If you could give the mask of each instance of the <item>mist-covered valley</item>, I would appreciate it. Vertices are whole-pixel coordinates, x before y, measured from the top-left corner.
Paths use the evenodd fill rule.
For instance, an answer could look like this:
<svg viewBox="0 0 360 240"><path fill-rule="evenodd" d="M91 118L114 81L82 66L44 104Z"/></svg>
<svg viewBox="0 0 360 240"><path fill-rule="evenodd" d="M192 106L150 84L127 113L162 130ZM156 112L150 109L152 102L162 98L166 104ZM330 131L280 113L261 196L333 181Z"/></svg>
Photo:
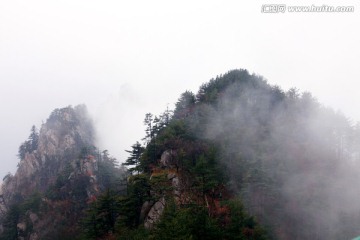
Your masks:
<svg viewBox="0 0 360 240"><path fill-rule="evenodd" d="M110 152L98 147L100 139L96 137L101 130L88 112L85 105L55 109L39 129L33 128L28 139L19 146L19 163L16 173L6 175L3 179L0 198L0 239L237 239L351 239L360 234L358 223L360 219L359 189L360 133L359 124L351 121L343 114L323 105L310 92L301 92L295 88L285 91L278 86L269 84L264 77L239 68L220 75L201 85L197 92L186 91L180 95L174 109L165 108L160 115L148 113L143 121L145 130L143 137L127 148L127 160L115 159Z"/></svg>

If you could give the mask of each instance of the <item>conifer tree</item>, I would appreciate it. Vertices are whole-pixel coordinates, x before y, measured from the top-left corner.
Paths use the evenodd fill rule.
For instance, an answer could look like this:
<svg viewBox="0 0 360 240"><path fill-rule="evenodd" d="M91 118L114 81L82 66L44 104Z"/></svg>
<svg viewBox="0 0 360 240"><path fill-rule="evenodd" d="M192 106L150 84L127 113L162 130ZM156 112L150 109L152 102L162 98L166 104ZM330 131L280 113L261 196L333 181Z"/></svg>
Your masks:
<svg viewBox="0 0 360 240"><path fill-rule="evenodd" d="M140 163L140 159L142 154L144 151L144 147L142 147L140 143L138 141L130 147L132 147L132 150L126 150L130 155L126 161L126 162L122 164L126 166L131 166L128 170L132 173L137 170L138 174L140 170L141 171Z"/></svg>
<svg viewBox="0 0 360 240"><path fill-rule="evenodd" d="M153 137L153 114L149 113L148 113L145 115L144 124L146 126L145 133L146 131L146 135L143 139L147 145L148 144L149 144Z"/></svg>

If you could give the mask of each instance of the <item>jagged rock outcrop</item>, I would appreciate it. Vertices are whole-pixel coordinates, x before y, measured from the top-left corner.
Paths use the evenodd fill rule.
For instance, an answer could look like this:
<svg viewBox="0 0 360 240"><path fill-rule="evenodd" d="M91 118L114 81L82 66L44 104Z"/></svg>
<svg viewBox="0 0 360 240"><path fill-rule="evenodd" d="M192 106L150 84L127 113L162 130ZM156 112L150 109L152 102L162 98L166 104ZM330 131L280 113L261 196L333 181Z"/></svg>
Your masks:
<svg viewBox="0 0 360 240"><path fill-rule="evenodd" d="M167 150L163 152L159 161L160 162L160 166L166 168L172 168L176 167L176 163L175 158L176 160L176 155L175 151L171 150Z"/></svg>
<svg viewBox="0 0 360 240"><path fill-rule="evenodd" d="M1 183L0 186L0 218L1 220L3 216L6 212L6 208L5 199L3 193L3 184L5 183ZM2 227L0 223L0 234L2 231ZM6 180L8 179L4 178L6 182Z"/></svg>
<svg viewBox="0 0 360 240"><path fill-rule="evenodd" d="M148 229L150 229L154 227L155 223L157 223L162 215L165 208L165 206L166 202L164 197L163 197L153 205L148 213L144 223L144 227Z"/></svg>
<svg viewBox="0 0 360 240"><path fill-rule="evenodd" d="M173 194L176 201L178 202L180 197L181 192L180 191L180 180L178 174L177 174L173 172L169 172L167 176L168 180L172 181L171 182L171 185L173 189Z"/></svg>
<svg viewBox="0 0 360 240"><path fill-rule="evenodd" d="M9 174L5 176L0 189L0 238L3 231L2 223L9 209L15 204L22 204L23 208L34 208L34 206L42 206L52 214L44 215L29 211L24 213L19 219L16 228L19 239L31 239L35 240L43 238L46 234L45 228L56 229L57 221L62 221L71 215L75 220L78 213L71 211L71 202L91 201L99 192L97 175L98 167L98 157L92 155L86 150L94 145L94 133L92 124L84 105L69 107L54 110L46 122L42 125L38 134L33 132L29 139L22 144L19 151L20 160L17 171L14 175ZM33 193L38 193L43 196L41 200Z"/></svg>
<svg viewBox="0 0 360 240"><path fill-rule="evenodd" d="M93 134L93 128L90 120L87 114L85 106L78 106L74 108L69 107L61 109L57 109L53 111L46 123L42 125L40 130L37 147L34 151L25 153L25 158L20 161L18 170L14 176L18 175L21 178L25 178L42 169L46 163L52 160L58 160L62 158L72 158L76 156L83 147L94 145ZM58 166L52 166L61 168L64 161L59 161Z"/></svg>
<svg viewBox="0 0 360 240"><path fill-rule="evenodd" d="M148 229L152 229L156 223L160 220L166 205L166 201L165 197L173 197L176 203L179 204L181 203L181 192L183 192L183 189L181 189L181 179L178 172L179 169L176 163L176 151L172 150L165 150L161 155L160 159L158 160L159 164L159 168L153 168L152 173L150 177L150 181L158 176L165 176L164 180L165 182L164 184L169 186L170 192L164 192L160 191L161 196L159 200L155 201L145 201L142 206L140 214L140 222L144 222L144 227ZM157 192L151 192L154 196L160 194Z"/></svg>
<svg viewBox="0 0 360 240"><path fill-rule="evenodd" d="M145 218L148 214L154 204L154 202L152 201L145 201L142 206L139 219L141 221L139 222L144 222Z"/></svg>
<svg viewBox="0 0 360 240"><path fill-rule="evenodd" d="M93 136L93 128L85 106L80 105L74 108L70 107L54 110L47 121L41 127L38 139L37 148L24 153L24 157L20 161L16 173L12 176L10 175L4 182L3 187L3 194L6 201L10 201L14 193L18 193L23 196L31 194L35 189L44 191L50 185L54 183L56 175L63 170L68 162L77 158L82 148L94 145Z"/></svg>
<svg viewBox="0 0 360 240"><path fill-rule="evenodd" d="M44 155L50 156L63 154L67 152L71 152L79 147L93 144L93 127L85 106L80 105L74 108L68 107L69 108L58 109L54 110L47 121L41 128L39 138L38 151Z"/></svg>

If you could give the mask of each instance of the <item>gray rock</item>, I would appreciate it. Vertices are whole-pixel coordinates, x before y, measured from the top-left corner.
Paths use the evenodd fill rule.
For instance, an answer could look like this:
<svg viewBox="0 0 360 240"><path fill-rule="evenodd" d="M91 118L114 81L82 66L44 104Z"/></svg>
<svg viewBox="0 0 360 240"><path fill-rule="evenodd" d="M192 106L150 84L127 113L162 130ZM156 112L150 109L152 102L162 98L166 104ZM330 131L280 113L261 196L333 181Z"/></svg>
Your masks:
<svg viewBox="0 0 360 240"><path fill-rule="evenodd" d="M174 187L174 191L173 192L176 197L179 197L180 195L180 181L178 177L174 177L172 180L172 184L171 182L173 189Z"/></svg>
<svg viewBox="0 0 360 240"><path fill-rule="evenodd" d="M167 177L169 179L167 180L172 180L173 179L177 176L176 173L168 173Z"/></svg>
<svg viewBox="0 0 360 240"><path fill-rule="evenodd" d="M175 159L176 155L174 151L172 150L167 150L162 153L160 161L160 165L163 167L171 168L175 167Z"/></svg>
<svg viewBox="0 0 360 240"><path fill-rule="evenodd" d="M33 232L30 236L29 240L39 240L38 234L35 232L34 234Z"/></svg>
<svg viewBox="0 0 360 240"><path fill-rule="evenodd" d="M20 223L18 223L17 226L18 231L25 232L26 230L26 223L22 222Z"/></svg>
<svg viewBox="0 0 360 240"><path fill-rule="evenodd" d="M154 227L155 223L157 223L162 215L163 212L165 207L166 202L164 197L163 197L153 205L150 210L146 218L144 223L144 227L148 229L152 229Z"/></svg>
<svg viewBox="0 0 360 240"><path fill-rule="evenodd" d="M146 201L142 206L139 219L141 223L142 222L143 222L145 218L148 214L150 210L154 204L154 202L152 201Z"/></svg>
<svg viewBox="0 0 360 240"><path fill-rule="evenodd" d="M29 217L33 225L34 224L39 220L37 219L39 219L37 215L37 214L30 212Z"/></svg>

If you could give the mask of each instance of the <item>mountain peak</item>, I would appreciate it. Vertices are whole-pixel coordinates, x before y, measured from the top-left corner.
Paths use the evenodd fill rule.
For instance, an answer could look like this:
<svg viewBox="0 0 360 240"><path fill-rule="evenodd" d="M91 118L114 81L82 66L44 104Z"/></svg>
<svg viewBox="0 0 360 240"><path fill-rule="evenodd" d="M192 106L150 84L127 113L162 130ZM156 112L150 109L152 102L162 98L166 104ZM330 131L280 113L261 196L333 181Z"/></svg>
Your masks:
<svg viewBox="0 0 360 240"><path fill-rule="evenodd" d="M21 144L18 155L20 159L16 173L5 176L0 190L0 239L61 239L53 237L64 231L59 225L67 229L68 237L60 236L69 240L77 229L77 223L87 205L96 200L101 191L108 188L122 176L121 170L116 167L116 159L112 158L106 150L101 153L94 145L94 130L92 122L84 105L73 107L67 107L54 110L39 131L33 125L29 138ZM43 230L46 225L48 230Z"/></svg>
<svg viewBox="0 0 360 240"><path fill-rule="evenodd" d="M91 120L88 115L85 104L74 107L69 106L64 108L55 109L45 123L41 127L39 133L33 125L29 138L19 146L19 155L20 160L17 171L13 176L9 174L5 176L2 188L4 199L9 202L17 194L23 197L28 195L37 190L45 190L48 186L52 184L57 174L63 170L69 161L77 158L82 148L89 146L93 146L93 128Z"/></svg>
<svg viewBox="0 0 360 240"><path fill-rule="evenodd" d="M91 145L94 145L94 141L93 137L94 133L92 122L88 115L87 110L85 105L80 105L73 108L71 106L64 108L54 110L46 122L40 129L38 149L37 150L40 154L51 155L61 154L70 151Z"/></svg>

